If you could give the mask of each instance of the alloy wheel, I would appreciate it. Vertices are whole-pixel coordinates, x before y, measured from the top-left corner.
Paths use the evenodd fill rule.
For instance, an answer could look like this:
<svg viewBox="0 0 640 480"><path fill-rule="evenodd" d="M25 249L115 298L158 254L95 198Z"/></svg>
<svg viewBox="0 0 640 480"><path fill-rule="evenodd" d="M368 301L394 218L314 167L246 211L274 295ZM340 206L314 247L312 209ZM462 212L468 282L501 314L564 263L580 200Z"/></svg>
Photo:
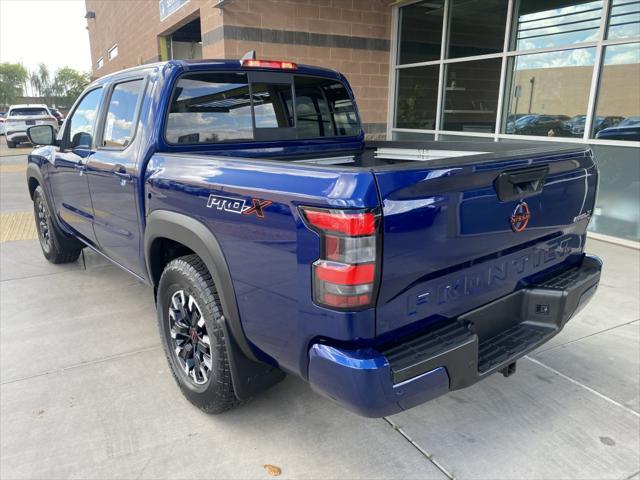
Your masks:
<svg viewBox="0 0 640 480"><path fill-rule="evenodd" d="M51 248L51 233L49 228L49 224L48 213L46 207L42 198L38 198L36 205L37 223L38 230L40 241L45 251L49 252Z"/></svg>
<svg viewBox="0 0 640 480"><path fill-rule="evenodd" d="M180 366L190 381L197 385L203 385L207 383L210 377L213 365L212 361L211 346L206 324L199 306L193 296L183 290L178 290L172 295L169 310L170 335L173 342L174 353Z"/></svg>

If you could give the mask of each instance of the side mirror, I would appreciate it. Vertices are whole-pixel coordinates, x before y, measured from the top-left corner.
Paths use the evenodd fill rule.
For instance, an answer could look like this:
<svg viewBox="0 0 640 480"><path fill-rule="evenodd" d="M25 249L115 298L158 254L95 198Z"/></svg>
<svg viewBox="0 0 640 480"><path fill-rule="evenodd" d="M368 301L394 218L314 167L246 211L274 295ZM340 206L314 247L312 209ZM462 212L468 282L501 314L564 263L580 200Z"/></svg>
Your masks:
<svg viewBox="0 0 640 480"><path fill-rule="evenodd" d="M54 128L50 125L38 125L27 128L27 135L31 143L35 145L56 145L56 137Z"/></svg>
<svg viewBox="0 0 640 480"><path fill-rule="evenodd" d="M87 149L91 147L93 140L92 135L86 132L77 132L73 137L71 143L71 148L83 148Z"/></svg>

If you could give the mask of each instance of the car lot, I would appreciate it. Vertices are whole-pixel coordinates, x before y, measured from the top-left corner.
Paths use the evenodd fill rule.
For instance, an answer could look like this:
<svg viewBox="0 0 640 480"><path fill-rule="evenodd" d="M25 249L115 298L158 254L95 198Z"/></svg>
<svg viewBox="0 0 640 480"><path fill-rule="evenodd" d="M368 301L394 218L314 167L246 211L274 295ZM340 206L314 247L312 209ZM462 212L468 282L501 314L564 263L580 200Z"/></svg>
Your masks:
<svg viewBox="0 0 640 480"><path fill-rule="evenodd" d="M165 361L156 330L152 291L93 253L87 251L76 264L52 266L43 259L32 227L31 208L24 180L25 155L0 145L0 155L0 365L0 472L3 478L269 478L263 464L280 466L283 478L585 478L640 479L640 252L590 239L587 250L603 257L605 266L602 283L594 301L551 342L518 363L518 374L507 379L496 375L482 383L387 419L363 419L314 394L305 383L291 377L241 408L220 416L208 416L191 406L177 390Z"/></svg>

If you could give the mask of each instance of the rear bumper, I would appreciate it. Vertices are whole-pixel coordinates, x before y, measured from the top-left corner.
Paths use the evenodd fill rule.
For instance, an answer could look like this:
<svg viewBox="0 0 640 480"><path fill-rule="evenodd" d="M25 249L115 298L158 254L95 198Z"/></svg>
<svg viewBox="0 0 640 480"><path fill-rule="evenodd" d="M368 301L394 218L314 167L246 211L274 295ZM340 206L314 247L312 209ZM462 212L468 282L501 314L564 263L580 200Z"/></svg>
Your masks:
<svg viewBox="0 0 640 480"><path fill-rule="evenodd" d="M335 400L349 410L367 417L381 417L402 411L454 390L469 386L491 374L504 369L560 332L568 320L586 304L595 292L599 282L602 263L596 256L585 256L580 265L556 274L550 278L506 296L446 323L435 327L417 337L378 351L373 349L346 350L323 344L313 344L309 353L309 382L315 391Z"/></svg>
<svg viewBox="0 0 640 480"><path fill-rule="evenodd" d="M29 141L27 136L26 131L9 131L11 132L6 132L6 136L7 140L11 141L20 142L25 142Z"/></svg>

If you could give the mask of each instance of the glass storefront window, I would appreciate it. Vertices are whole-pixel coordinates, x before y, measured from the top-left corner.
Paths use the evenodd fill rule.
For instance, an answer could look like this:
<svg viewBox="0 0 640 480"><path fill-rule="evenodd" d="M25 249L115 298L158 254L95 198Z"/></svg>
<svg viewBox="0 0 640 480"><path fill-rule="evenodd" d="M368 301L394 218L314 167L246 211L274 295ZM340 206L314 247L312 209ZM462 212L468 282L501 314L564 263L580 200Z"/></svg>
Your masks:
<svg viewBox="0 0 640 480"><path fill-rule="evenodd" d="M592 145L595 160L599 169L599 189L597 201L588 230L603 234L627 239L640 242L640 150L636 147L625 147L598 145Z"/></svg>
<svg viewBox="0 0 640 480"><path fill-rule="evenodd" d="M435 128L438 89L439 65L433 65L428 66L399 69L397 80L397 102L395 127L400 128L431 129Z"/></svg>
<svg viewBox="0 0 640 480"><path fill-rule="evenodd" d="M504 47L504 39L508 4L508 0L452 0L450 6L450 23L448 53L448 58L456 58L497 53L502 52ZM478 28L479 24L483 28Z"/></svg>
<svg viewBox="0 0 640 480"><path fill-rule="evenodd" d="M591 138L614 140L623 140L640 141L640 43L632 43L605 47L603 66L601 72L599 90L597 99L596 112L591 133Z"/></svg>
<svg viewBox="0 0 640 480"><path fill-rule="evenodd" d="M498 95L502 60L498 58L493 59L447 64L446 69L446 84L445 91L442 128L444 130L492 133L495 129L496 113L498 106Z"/></svg>
<svg viewBox="0 0 640 480"><path fill-rule="evenodd" d="M640 3L636 0L612 0L607 39L616 39L636 37L640 37Z"/></svg>
<svg viewBox="0 0 640 480"><path fill-rule="evenodd" d="M435 60L439 60L441 55L442 26L443 22L444 0L433 0L431 1L423 1L400 8L399 40L398 51L398 64L408 64Z"/></svg>
<svg viewBox="0 0 640 480"><path fill-rule="evenodd" d="M583 121L586 114L595 56L595 47L518 56L510 60L510 91L504 132L509 134L564 137L575 136L572 132L573 122Z"/></svg>
<svg viewBox="0 0 640 480"><path fill-rule="evenodd" d="M517 21L514 46L515 50L525 50L570 45L597 40L603 4L602 0L594 1L562 1L554 2L535 0L520 0L516 17Z"/></svg>
<svg viewBox="0 0 640 480"><path fill-rule="evenodd" d="M592 148L600 170L600 192L589 229L594 232L640 242L640 150L637 146L640 137L640 0L443 0L408 2L398 0L398 33L393 71L395 75L395 106L391 132L394 140L433 140L457 142L519 142L520 134L533 140L553 137L560 142L571 138L579 144L593 142ZM498 110L501 118L499 129L495 131ZM418 67L406 65L421 62L430 62ZM512 8L511 20L506 19L510 4ZM509 49L503 51L506 37Z"/></svg>
<svg viewBox="0 0 640 480"><path fill-rule="evenodd" d="M453 135L439 134L439 141L460 142L486 143L490 142L494 144L494 139L490 137L470 136Z"/></svg>
<svg viewBox="0 0 640 480"><path fill-rule="evenodd" d="M413 132L393 132L392 137L393 140L404 141L432 141L435 139L435 135L431 133Z"/></svg>

